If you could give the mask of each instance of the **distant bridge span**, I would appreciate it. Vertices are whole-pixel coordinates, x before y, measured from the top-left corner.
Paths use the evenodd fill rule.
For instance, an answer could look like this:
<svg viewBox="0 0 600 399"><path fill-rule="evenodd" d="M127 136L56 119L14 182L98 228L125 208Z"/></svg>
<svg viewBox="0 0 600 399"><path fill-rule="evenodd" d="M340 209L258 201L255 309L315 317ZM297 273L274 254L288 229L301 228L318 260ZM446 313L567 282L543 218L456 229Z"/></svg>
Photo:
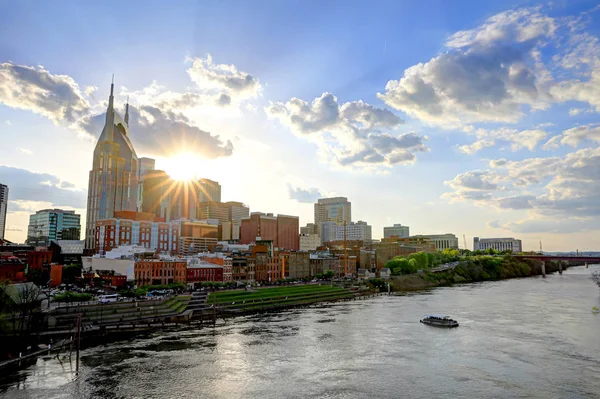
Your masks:
<svg viewBox="0 0 600 399"><path fill-rule="evenodd" d="M533 259L538 260L542 262L542 275L546 276L545 275L545 262L548 261L573 261L584 262L586 267L590 263L596 264L596 263L600 264L600 257L590 256L573 256L551 255L515 255L514 257L522 259ZM559 273L562 274L562 266L561 262L559 262Z"/></svg>

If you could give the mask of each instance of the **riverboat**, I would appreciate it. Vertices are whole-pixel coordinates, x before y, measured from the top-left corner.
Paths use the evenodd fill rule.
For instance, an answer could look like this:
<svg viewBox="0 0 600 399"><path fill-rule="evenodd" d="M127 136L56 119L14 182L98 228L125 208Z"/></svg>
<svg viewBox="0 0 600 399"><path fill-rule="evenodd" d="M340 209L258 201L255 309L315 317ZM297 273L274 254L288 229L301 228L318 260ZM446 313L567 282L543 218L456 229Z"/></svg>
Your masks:
<svg viewBox="0 0 600 399"><path fill-rule="evenodd" d="M443 327L450 328L459 326L458 322L445 315L429 314L424 317L420 322L426 324L439 327Z"/></svg>

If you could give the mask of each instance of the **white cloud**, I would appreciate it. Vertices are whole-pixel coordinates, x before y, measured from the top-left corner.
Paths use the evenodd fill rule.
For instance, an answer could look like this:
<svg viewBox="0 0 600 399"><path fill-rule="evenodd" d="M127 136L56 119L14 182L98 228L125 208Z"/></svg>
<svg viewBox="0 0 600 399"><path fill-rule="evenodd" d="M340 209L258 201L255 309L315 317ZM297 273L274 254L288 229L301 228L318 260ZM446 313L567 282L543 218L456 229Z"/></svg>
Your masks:
<svg viewBox="0 0 600 399"><path fill-rule="evenodd" d="M0 63L0 103L13 108L30 110L36 113L47 117L57 124L64 123L70 124L89 112L90 105L84 97L77 83L69 76L52 74L41 66L33 67L15 64L11 62Z"/></svg>
<svg viewBox="0 0 600 399"><path fill-rule="evenodd" d="M28 155L34 154L32 153L34 152L26 148L19 147L18 150L22 153Z"/></svg>
<svg viewBox="0 0 600 399"><path fill-rule="evenodd" d="M476 141L470 145L459 146L459 150L468 154L473 154L486 147L490 147L495 145L499 142L505 142L510 143L510 149L514 152L527 148L531 151L534 151L539 142L545 139L547 135L545 131L539 129L518 131L517 129L502 128L495 130L478 129L475 133L479 140Z"/></svg>
<svg viewBox="0 0 600 399"><path fill-rule="evenodd" d="M6 120L5 123L10 126L11 125L12 125L11 121L10 120Z"/></svg>
<svg viewBox="0 0 600 399"><path fill-rule="evenodd" d="M528 210L531 219L555 218L578 226L577 220L595 220L596 227L600 221L600 147L583 149L567 154L563 157L533 158L517 161L498 160L490 162L491 170L479 170L461 173L446 184L453 188L452 192L445 193L442 197L452 202L469 201L488 207L492 206L500 210Z"/></svg>
<svg viewBox="0 0 600 399"><path fill-rule="evenodd" d="M556 28L554 19L541 15L538 8L508 11L490 18L481 26L472 30L459 32L451 36L447 44L449 51L438 56L425 63L420 63L405 70L403 77L399 80L392 80L387 83L385 92L377 94L387 104L425 122L451 128L461 127L465 124L480 122L516 122L523 114L522 106L527 105L534 109L545 109L551 100L548 91L550 81L548 73L541 62L537 48L543 39L552 37Z"/></svg>
<svg viewBox="0 0 600 399"><path fill-rule="evenodd" d="M486 140L485 139L481 140L478 140L469 145L465 145L458 147L461 152L472 155L484 148L494 146L495 142L490 140Z"/></svg>
<svg viewBox="0 0 600 399"><path fill-rule="evenodd" d="M341 166L372 166L382 165L389 166L402 163L413 163L416 158L414 153L428 150L423 141L427 139L414 133L392 134L393 130L404 122L389 110L377 108L362 101L348 102L340 105L337 98L332 93L324 93L310 103L294 97L286 103L279 102L273 103L264 109L268 116L291 128L298 137L305 138L318 145L321 153L329 161Z"/></svg>
<svg viewBox="0 0 600 399"><path fill-rule="evenodd" d="M289 198L297 201L301 203L314 203L320 198L324 198L324 193L320 190L316 188L303 189L298 187L296 188L292 187L292 185L288 184L288 192Z"/></svg>
<svg viewBox="0 0 600 399"><path fill-rule="evenodd" d="M235 65L221 64L215 64L210 54L203 58L190 58L191 66L187 71L191 79L200 89L215 89L233 97L244 98L254 97L261 93L262 87L257 78L245 72L239 71Z"/></svg>
<svg viewBox="0 0 600 399"><path fill-rule="evenodd" d="M553 137L544 144L544 149L552 149L564 146L578 147L582 142L593 142L600 143L600 125L592 126L594 125L587 125L572 128L565 130L559 135Z"/></svg>

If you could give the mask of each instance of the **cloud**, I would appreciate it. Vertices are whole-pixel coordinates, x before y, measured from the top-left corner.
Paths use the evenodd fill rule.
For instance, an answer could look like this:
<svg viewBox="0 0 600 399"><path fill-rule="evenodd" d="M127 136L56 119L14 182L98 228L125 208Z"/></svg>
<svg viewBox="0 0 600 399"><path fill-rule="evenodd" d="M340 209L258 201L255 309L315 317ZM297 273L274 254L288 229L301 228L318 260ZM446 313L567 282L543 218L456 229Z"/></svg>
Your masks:
<svg viewBox="0 0 600 399"><path fill-rule="evenodd" d="M6 120L5 123L10 126L11 125L12 125L11 121L10 120Z"/></svg>
<svg viewBox="0 0 600 399"><path fill-rule="evenodd" d="M279 102L271 104L264 110L270 118L279 120L283 124L289 127L297 136L315 142L329 162L342 166L388 166L415 162L415 152L429 151L424 142L427 138L413 132L395 135L390 133L404 121L389 110L377 108L362 101L356 101L340 104L332 93L324 93L319 97L315 98L311 103L294 97L286 103Z"/></svg>
<svg viewBox="0 0 600 399"><path fill-rule="evenodd" d="M34 154L32 153L34 152L26 148L19 147L18 150L22 153L28 155Z"/></svg>
<svg viewBox="0 0 600 399"><path fill-rule="evenodd" d="M593 142L600 143L600 126L587 125L585 126L581 126L568 129L564 131L559 135L553 137L544 144L544 149L550 149L557 148L560 146L565 146L578 147L583 142Z"/></svg>
<svg viewBox="0 0 600 399"><path fill-rule="evenodd" d="M477 204L502 210L529 210L531 219L541 219L546 218L569 221L586 220L594 220L597 227L600 217L600 147L583 149L569 153L561 157L533 158L517 161L498 160L489 162L492 169L465 172L458 175L452 180L445 183L455 190L441 196L452 202L463 201L473 201ZM528 192L524 193L525 188Z"/></svg>
<svg viewBox="0 0 600 399"><path fill-rule="evenodd" d="M474 154L484 148L494 146L496 142L489 140L478 140L469 145L465 145L458 147L461 152L468 154Z"/></svg>
<svg viewBox="0 0 600 399"><path fill-rule="evenodd" d="M538 109L546 108L550 99L545 69L538 61L537 47L542 40L553 36L556 27L553 19L542 15L537 8L506 11L490 18L481 26L472 30L459 32L451 36L446 44L449 50L427 62L408 67L399 80L390 80L386 85L384 93L378 93L378 97L394 108L428 123L450 128L460 127L466 123L487 122L516 122L523 114L522 106Z"/></svg>
<svg viewBox="0 0 600 399"><path fill-rule="evenodd" d="M583 113L593 113L594 111L593 109L577 108L570 108L568 112L569 116L575 116L579 115Z"/></svg>
<svg viewBox="0 0 600 399"><path fill-rule="evenodd" d="M190 58L191 66L187 71L192 81L201 89L214 89L223 92L231 97L243 98L256 97L260 92L262 87L257 78L245 72L239 71L235 65L219 64L215 64L210 54L203 58Z"/></svg>
<svg viewBox="0 0 600 399"><path fill-rule="evenodd" d="M486 224L487 227L489 228L498 229L503 228L498 220L494 220L492 221L488 221Z"/></svg>
<svg viewBox="0 0 600 399"><path fill-rule="evenodd" d="M15 64L11 62L0 63L0 103L13 108L29 110L49 118L56 124L64 123L69 124L74 122L89 112L90 106L84 97L77 83L69 76L52 74L41 66L33 67Z"/></svg>
<svg viewBox="0 0 600 399"><path fill-rule="evenodd" d="M208 159L231 156L233 151L233 145L230 140L223 141L219 136L202 130L194 125L191 120L181 113L166 111L157 107L144 105L137 107L130 105L130 129L133 142L136 150L151 155L163 155L168 154L177 149L195 152ZM81 121L81 128L91 135L98 136L102 130L105 120L105 113L85 118Z"/></svg>
<svg viewBox="0 0 600 399"><path fill-rule="evenodd" d="M492 173L485 171L470 171L457 175L452 181L446 181L445 184L457 189L463 188L473 190L495 190L499 189L498 185L491 181Z"/></svg>
<svg viewBox="0 0 600 399"><path fill-rule="evenodd" d="M9 187L9 198L10 202L17 201L39 201L42 199L55 207L85 208L86 204L86 193L82 190L74 190L75 185L69 182L63 181L57 176L45 173L38 173L22 169L0 165L0 181Z"/></svg>
<svg viewBox="0 0 600 399"><path fill-rule="evenodd" d="M297 201L301 203L315 203L319 198L323 198L324 194L319 189L315 188L304 189L300 188L295 188L288 184L288 190L289 198Z"/></svg>

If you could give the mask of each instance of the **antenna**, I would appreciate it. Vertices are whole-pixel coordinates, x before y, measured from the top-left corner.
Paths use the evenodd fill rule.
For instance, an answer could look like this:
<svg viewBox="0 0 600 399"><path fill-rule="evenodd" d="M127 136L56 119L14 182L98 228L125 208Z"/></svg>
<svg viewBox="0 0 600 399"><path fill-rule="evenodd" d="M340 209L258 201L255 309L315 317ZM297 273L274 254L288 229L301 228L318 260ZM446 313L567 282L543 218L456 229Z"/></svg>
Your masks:
<svg viewBox="0 0 600 399"><path fill-rule="evenodd" d="M540 252L543 252L542 241L539 242L540 246Z"/></svg>

